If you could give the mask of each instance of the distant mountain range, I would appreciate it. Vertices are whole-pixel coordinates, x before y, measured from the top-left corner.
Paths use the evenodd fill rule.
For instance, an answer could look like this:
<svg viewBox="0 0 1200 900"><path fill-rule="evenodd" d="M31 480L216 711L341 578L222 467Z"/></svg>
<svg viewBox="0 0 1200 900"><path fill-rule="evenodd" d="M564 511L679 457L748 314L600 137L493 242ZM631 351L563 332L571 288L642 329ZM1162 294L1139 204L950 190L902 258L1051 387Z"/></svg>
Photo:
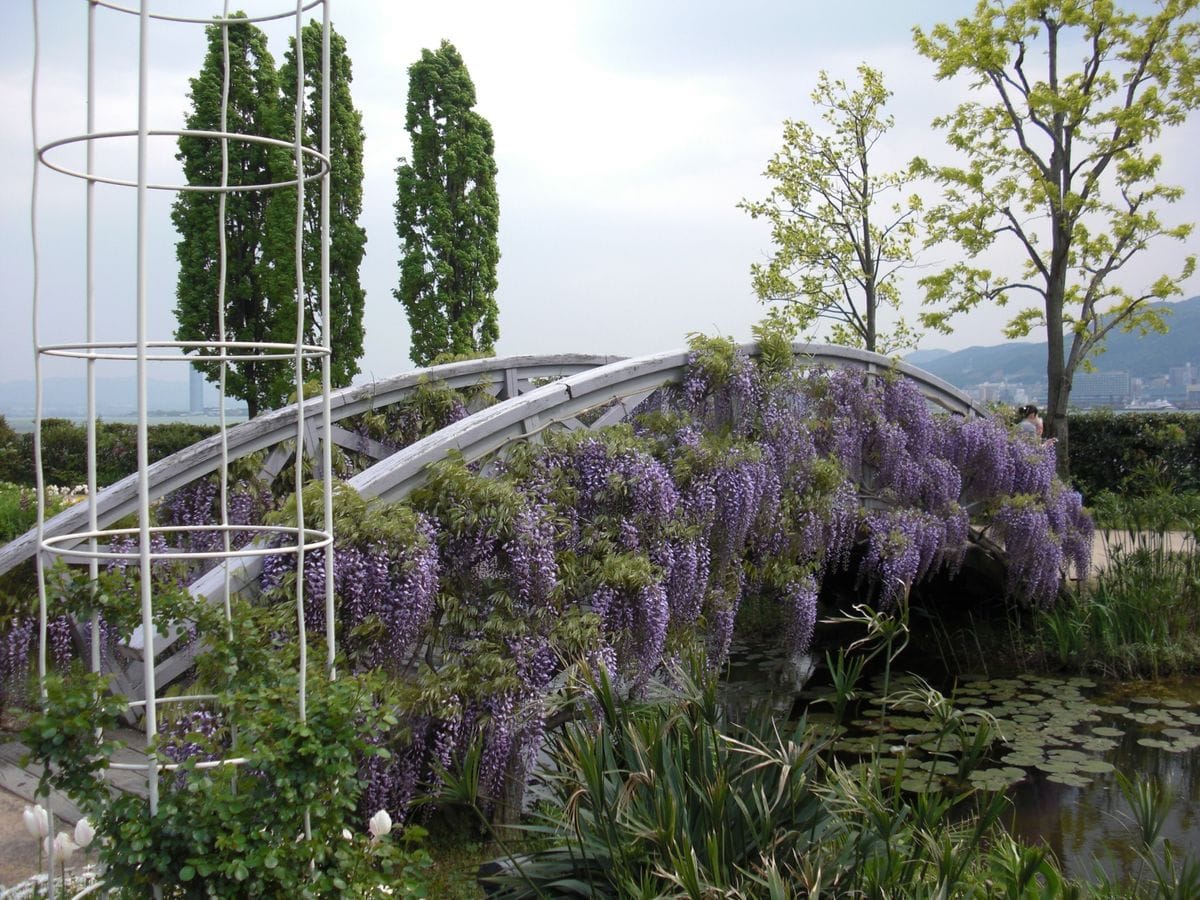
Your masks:
<svg viewBox="0 0 1200 900"><path fill-rule="evenodd" d="M1184 301L1158 305L1165 310L1169 331L1165 334L1150 333L1146 335L1116 331L1105 342L1105 352L1093 358L1094 364L1099 372L1125 372L1136 378L1150 378L1167 374L1170 368L1190 363L1200 370L1200 295ZM998 345L971 347L957 351L937 350L919 350L906 357L906 361L963 388L989 382L1045 384L1046 342L1011 342Z"/></svg>

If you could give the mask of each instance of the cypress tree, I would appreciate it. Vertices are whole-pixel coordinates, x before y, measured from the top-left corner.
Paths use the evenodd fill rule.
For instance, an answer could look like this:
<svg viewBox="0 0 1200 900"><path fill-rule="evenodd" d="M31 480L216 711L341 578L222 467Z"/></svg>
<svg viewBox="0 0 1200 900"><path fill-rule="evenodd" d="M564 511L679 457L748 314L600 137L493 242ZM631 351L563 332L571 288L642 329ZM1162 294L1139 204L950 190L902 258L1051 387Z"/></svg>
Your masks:
<svg viewBox="0 0 1200 900"><path fill-rule="evenodd" d="M351 94L352 71L344 37L330 30L330 146L331 168L329 223L330 243L330 283L329 288L331 360L331 381L334 387L347 386L356 373L363 350L363 317L365 292L360 283L359 271L366 244L365 230L357 224L362 210L363 154L364 135L360 113L354 106ZM306 319L306 343L319 344L322 333L320 291L320 191L318 183L310 182L305 188L304 271ZM322 24L313 20L302 31L305 84L305 118L301 141L307 146L321 149L321 64ZM296 95L296 57L294 36L280 70L283 104L282 115L288 135L294 134ZM294 218L295 191L288 191ZM294 266L288 266L292 280L294 285Z"/></svg>
<svg viewBox="0 0 1200 900"><path fill-rule="evenodd" d="M176 249L179 264L175 339L182 341L247 341L283 342L294 340L294 287L278 270L292 247L292 225L287 216L287 203L280 191L242 190L226 194L225 333L219 332L217 308L220 268L218 195L205 192L181 192L172 207L171 219L181 237ZM230 72L226 131L243 134L282 138L279 79L263 33L251 23L228 25ZM207 28L208 45L202 69L190 83L191 110L184 125L189 130L219 130L224 71L222 29L217 24ZM228 184L248 186L291 177L294 166L289 151L240 140L228 140ZM230 363L227 378L228 393L245 401L251 416L286 399L287 393L280 393L278 372L287 364L254 360ZM219 185L221 180L221 141L206 138L180 137L178 155L189 185ZM210 381L218 380L218 364L200 366Z"/></svg>
<svg viewBox="0 0 1200 900"><path fill-rule="evenodd" d="M428 365L439 356L490 353L499 335L495 297L499 251L497 239L499 212L492 126L473 109L476 99L474 86L459 52L445 40L437 51L422 50L421 59L410 67L406 125L412 144L411 162L401 157L397 171L396 225L402 248L400 286L394 293L406 310L412 333L411 359L419 365Z"/></svg>

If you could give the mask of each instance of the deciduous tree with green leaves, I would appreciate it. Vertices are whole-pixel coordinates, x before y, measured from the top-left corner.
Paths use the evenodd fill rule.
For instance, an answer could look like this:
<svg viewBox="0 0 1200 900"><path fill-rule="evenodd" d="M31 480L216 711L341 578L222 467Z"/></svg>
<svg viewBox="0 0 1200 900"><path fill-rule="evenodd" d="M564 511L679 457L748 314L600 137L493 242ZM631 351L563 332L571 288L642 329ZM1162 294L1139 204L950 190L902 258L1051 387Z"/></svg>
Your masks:
<svg viewBox="0 0 1200 900"><path fill-rule="evenodd" d="M1019 338L1044 325L1048 339L1047 435L1056 438L1060 472L1069 468L1068 402L1074 375L1114 328L1165 330L1166 324L1151 303L1179 293L1178 282L1192 274L1196 258L1181 253L1176 272L1153 279L1120 276L1128 263L1158 239L1184 240L1191 232L1191 224L1167 224L1159 217L1164 205L1179 199L1183 191L1158 180L1162 161L1156 145L1165 128L1181 124L1200 101L1200 45L1195 0L1160 0L1145 15L1123 11L1107 0L980 0L972 16L914 33L917 50L936 64L939 81L963 75L990 99L969 101L935 122L966 161L961 165L918 164L944 186L944 199L931 213L930 241L954 241L966 251L967 259L922 280L931 309L922 317L925 324L946 331L952 316L990 301L1002 306L1018 295L1031 296L1035 302L1016 311L1005 332ZM1016 271L997 273L979 263L980 256L1005 244L1015 248L1023 261Z"/></svg>
<svg viewBox="0 0 1200 900"><path fill-rule="evenodd" d="M220 240L219 196L211 192L182 191L172 206L171 220L181 236L176 248L178 263L176 341L234 341L289 342L295 339L295 283L287 283L294 225L288 214L288 201L280 191L236 190L225 193L224 231L226 244L223 265ZM229 74L226 132L283 138L278 75L263 32L250 23L228 24ZM224 51L221 25L207 28L207 52L199 75L190 81L191 110L184 123L187 130L221 130L221 107L224 90ZM228 185L246 187L294 177L294 163L288 151L252 142L228 139ZM228 364L227 393L246 401L250 416L283 401L274 370L283 367L277 362L250 360ZM222 147L218 139L181 136L177 157L182 163L188 185L221 185ZM209 380L218 380L220 365L213 363L200 366ZM224 331L219 327L218 314L223 287Z"/></svg>
<svg viewBox="0 0 1200 900"><path fill-rule="evenodd" d="M412 333L411 359L419 365L426 365L443 355L490 353L499 335L496 302L499 210L492 130L488 121L475 111L475 88L459 52L445 40L436 52L424 49L420 59L410 67L406 126L412 142L411 162L401 157L397 171L396 225L402 248L400 287L394 293L406 310Z"/></svg>
<svg viewBox="0 0 1200 900"><path fill-rule="evenodd" d="M832 320L832 341L887 353L914 346L916 335L899 316L889 330L882 331L877 317L881 307L899 308L898 273L913 264L919 197L903 193L913 178L907 170L875 171L876 145L893 126L894 120L883 111L890 94L879 71L864 64L857 67L861 85L855 89L821 71L811 97L827 127L823 134L804 121L785 121L783 147L769 162L764 174L775 183L766 200L739 203L753 218L763 218L771 223L775 254L768 264L754 264L751 270L754 289L762 302L780 302L769 310L768 318L795 331L811 330L822 320Z"/></svg>

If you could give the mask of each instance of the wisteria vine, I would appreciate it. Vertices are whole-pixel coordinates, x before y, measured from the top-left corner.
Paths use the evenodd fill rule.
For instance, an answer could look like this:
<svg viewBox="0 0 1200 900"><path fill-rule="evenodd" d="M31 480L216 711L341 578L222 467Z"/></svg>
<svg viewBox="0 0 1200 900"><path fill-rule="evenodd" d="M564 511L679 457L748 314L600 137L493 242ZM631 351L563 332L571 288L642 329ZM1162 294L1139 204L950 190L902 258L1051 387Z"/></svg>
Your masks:
<svg viewBox="0 0 1200 900"><path fill-rule="evenodd" d="M1054 603L1067 568L1087 570L1092 528L1078 496L1055 480L1053 453L1016 435L999 420L936 415L912 382L899 377L783 364L754 363L727 340L697 339L682 383L656 392L635 421L596 432L546 432L541 443L520 444L486 476L454 457L434 465L428 483L403 504L367 503L342 485L335 492L335 545L331 550L339 645L357 670L381 670L393 676L397 725L386 739L389 753L363 760L364 808L387 809L400 820L409 815L414 794L477 753L479 794L498 805L532 763L546 726L552 687L570 665L604 665L622 691L640 692L671 658L698 647L718 666L728 653L741 606L749 595L776 606L782 641L790 653L804 653L813 641L822 589L832 576L849 575L864 600L886 610L933 573L956 573L974 533L984 531L1008 551L1010 597L1042 606ZM305 580L305 628L325 631L326 555L307 552L301 574L289 552L265 558L259 587L266 598L289 596L296 577ZM363 418L361 434L383 442L409 440L429 430L416 413L427 406L441 425L466 413L460 401L445 393L431 393L387 419ZM172 524L212 522L215 485L200 481L168 499L159 514ZM234 524L262 515L269 498L246 489L230 494ZM321 503L316 491L303 505L318 527Z"/></svg>

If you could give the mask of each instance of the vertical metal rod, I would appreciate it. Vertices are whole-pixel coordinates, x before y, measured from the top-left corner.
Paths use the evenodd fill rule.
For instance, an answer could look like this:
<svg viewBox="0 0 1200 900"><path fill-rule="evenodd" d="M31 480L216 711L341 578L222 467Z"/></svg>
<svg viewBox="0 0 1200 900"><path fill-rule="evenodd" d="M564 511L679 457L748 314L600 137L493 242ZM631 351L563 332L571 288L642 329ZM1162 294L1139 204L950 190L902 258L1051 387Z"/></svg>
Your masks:
<svg viewBox="0 0 1200 900"><path fill-rule="evenodd" d="M304 604L305 596L304 571L306 534L303 495L303 442L305 429L304 404L304 358L306 307L304 268L304 247L305 193L303 153L305 82L303 32L303 0L297 0L295 22L296 102L294 113L294 156L296 176L296 216L294 240L294 258L296 282L296 329L295 370L297 413L297 437L295 461L296 503L298 532L297 549L296 604L299 647L299 716L301 723L307 719L307 647ZM312 840L311 811L306 806L303 825L306 840ZM332 553L332 545L326 548L326 558Z"/></svg>
<svg viewBox="0 0 1200 900"><path fill-rule="evenodd" d="M218 238L219 248L217 306L218 340L222 342L219 375L219 404L218 419L221 448L219 471L220 510L224 552L228 555L231 551L230 537L228 529L228 446L226 412L226 399L228 362L223 358L228 355L223 345L226 338L225 305L227 274L226 193L223 189L218 195ZM229 2L225 0L222 18L223 74L219 129L223 134L228 132L228 108L231 72L229 37ZM228 637L232 640L231 579L230 566L224 565L223 601ZM220 138L221 153L220 187L227 188L229 170L228 139L224 137Z"/></svg>
<svg viewBox="0 0 1200 900"><path fill-rule="evenodd" d="M150 816L156 816L158 808L158 777L157 754L152 750L157 732L157 705L155 675L155 631L151 585L150 508L148 438L147 310L148 306L147 275L148 252L147 187L149 120L149 0L141 0L139 21L137 174L136 251L137 387L138 520L141 614L144 637L143 664L143 681L145 692L145 732L148 750L146 774Z"/></svg>
<svg viewBox="0 0 1200 900"><path fill-rule="evenodd" d="M94 173L94 141L89 138L86 142L86 165L89 178L86 182L85 251L86 338L89 348L96 340L95 323L94 237L95 225L95 182L90 178ZM89 358L87 362L87 483L89 514L89 531L98 532L97 483L96 384L96 360ZM95 132L95 56L95 26L96 6L94 0L89 0L88 9L87 89L86 131L89 136ZM93 608L90 625L90 666L92 671L98 673L101 665L99 612ZM99 572L99 559L94 557L89 562L90 586L95 591ZM89 542L89 550L95 554L98 544L94 537Z"/></svg>
<svg viewBox="0 0 1200 900"><path fill-rule="evenodd" d="M304 385L305 301L303 262L303 237L305 192L302 144L304 104L304 61L302 23L303 0L296 0L295 51L297 81L294 136L294 155L296 178L296 216L294 240L294 252L296 304L295 380L297 407L297 431L294 475L295 485L297 528L297 550L296 605L299 647L299 717L302 722L306 720L307 707L306 701L307 651L304 609L304 570L306 534L303 491L303 463L305 430L304 407Z"/></svg>
<svg viewBox="0 0 1200 900"><path fill-rule="evenodd" d="M331 19L330 0L323 4L321 107L321 151L329 163L329 170L321 181L320 212L320 256L322 345L327 352L322 361L323 421L322 459L324 515L324 530L329 536L333 534L331 403L331 361L332 331L330 323L330 243L329 220L331 183L333 175L333 161L331 151ZM327 646L327 666L330 678L335 680L336 635L334 593L334 549L331 544L326 553L326 573L325 590Z"/></svg>
<svg viewBox="0 0 1200 900"><path fill-rule="evenodd" d="M41 438L43 397L42 364L39 325L40 277L40 250L38 236L38 198L40 163L38 156L38 91L40 68L39 0L32 0L33 51L30 99L30 117L33 160L31 185L30 218L32 268L31 293L35 386L35 405L33 441L36 499L38 618L38 653L37 658L40 704L44 713L48 711L47 685L47 597L45 575L44 525L45 521L45 487L42 463L42 442ZM54 900L54 848L51 840L47 855L48 896ZM53 820L48 791L44 801L52 834Z"/></svg>

